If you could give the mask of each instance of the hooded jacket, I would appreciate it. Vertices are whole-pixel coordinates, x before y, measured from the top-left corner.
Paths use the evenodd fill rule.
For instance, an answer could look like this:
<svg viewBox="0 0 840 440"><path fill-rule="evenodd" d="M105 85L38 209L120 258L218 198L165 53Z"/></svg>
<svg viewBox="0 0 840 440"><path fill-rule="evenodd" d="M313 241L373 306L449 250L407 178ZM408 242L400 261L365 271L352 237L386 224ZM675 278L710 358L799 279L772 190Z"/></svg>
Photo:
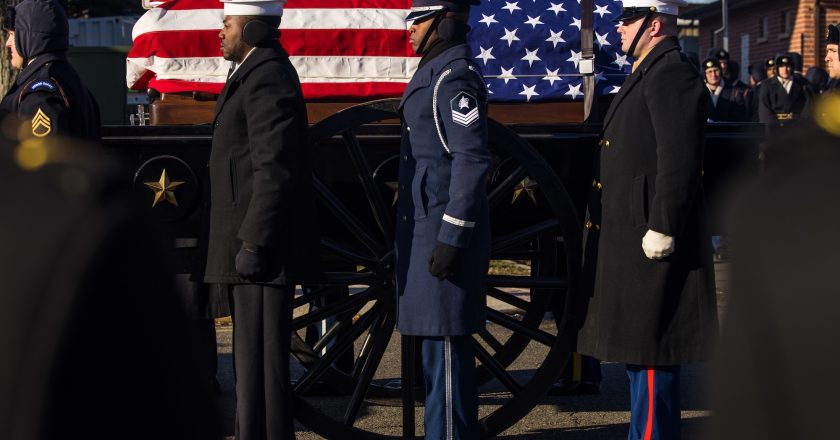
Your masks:
<svg viewBox="0 0 840 440"><path fill-rule="evenodd" d="M100 138L100 120L98 106L90 92L84 86L79 76L65 56L69 46L68 20L64 9L54 0L25 0L15 7L14 21L11 25L15 36L15 48L24 60L24 67L0 104L2 111L14 114L31 125L31 134L37 138L52 135L66 136L98 142Z"/></svg>

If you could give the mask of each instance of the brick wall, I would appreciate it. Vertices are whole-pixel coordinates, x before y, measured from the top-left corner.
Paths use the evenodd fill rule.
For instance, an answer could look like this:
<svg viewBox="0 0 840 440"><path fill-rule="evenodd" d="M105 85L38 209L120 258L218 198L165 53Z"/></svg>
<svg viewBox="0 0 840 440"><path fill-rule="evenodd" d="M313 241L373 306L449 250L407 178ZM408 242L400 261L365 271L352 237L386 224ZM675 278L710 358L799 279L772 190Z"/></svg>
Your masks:
<svg viewBox="0 0 840 440"><path fill-rule="evenodd" d="M746 72L749 64L762 62L780 52L798 52L803 55L804 73L810 66L823 66L825 26L826 20L835 22L840 21L840 1L820 1L820 23L819 38L815 34L815 8L818 0L765 0L747 7L731 6L729 17L729 39L730 59L742 63L742 36L748 35L748 65L741 65L742 72ZM721 36L713 37L714 31L721 26L720 13L700 19L700 58L704 58L711 47L722 47ZM792 28L787 33L785 28L786 13Z"/></svg>

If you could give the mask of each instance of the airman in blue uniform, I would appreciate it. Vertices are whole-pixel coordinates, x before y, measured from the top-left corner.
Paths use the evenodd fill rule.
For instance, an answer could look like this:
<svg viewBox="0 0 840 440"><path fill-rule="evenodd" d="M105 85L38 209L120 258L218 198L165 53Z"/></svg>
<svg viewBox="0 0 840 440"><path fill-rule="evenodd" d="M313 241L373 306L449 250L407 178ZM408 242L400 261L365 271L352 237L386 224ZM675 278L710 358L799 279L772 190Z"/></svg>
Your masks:
<svg viewBox="0 0 840 440"><path fill-rule="evenodd" d="M477 0L415 0L409 17L412 47L422 58L418 69L405 90L400 107L403 126L399 182L398 226L396 231L398 302L398 328L402 334L420 337L426 394L425 421L425 439L478 439L478 397L472 335L484 328L485 302L484 282L489 263L490 247L489 211L485 183L491 159L487 144L487 89L482 75L472 58L466 42L468 12L471 4L478 4Z"/></svg>

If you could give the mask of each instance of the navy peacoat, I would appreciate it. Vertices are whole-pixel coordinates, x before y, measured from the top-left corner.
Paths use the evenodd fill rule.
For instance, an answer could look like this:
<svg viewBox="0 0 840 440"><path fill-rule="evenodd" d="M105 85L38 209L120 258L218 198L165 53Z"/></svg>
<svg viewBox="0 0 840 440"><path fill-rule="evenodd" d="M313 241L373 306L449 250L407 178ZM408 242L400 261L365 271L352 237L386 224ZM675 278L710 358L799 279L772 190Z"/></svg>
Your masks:
<svg viewBox="0 0 840 440"><path fill-rule="evenodd" d="M479 68L472 62L468 46L461 44L448 49L417 70L405 91L400 106L403 128L400 154L398 220L396 231L398 311L398 328L402 334L421 336L449 336L473 334L484 328L485 316L484 282L489 265L490 243L489 209L486 192L486 178L491 160L487 144L487 90ZM437 241L461 248L459 269L454 277L440 280L428 272L428 260Z"/></svg>
<svg viewBox="0 0 840 440"><path fill-rule="evenodd" d="M228 80L217 103L209 167L211 200L205 278L206 283L236 284L243 283L234 266L235 257L243 241L259 245L269 253L271 267L270 284L297 284L312 276L317 270L319 242L308 149L306 109L298 76L285 51L278 44L268 47L256 47Z"/></svg>
<svg viewBox="0 0 840 440"><path fill-rule="evenodd" d="M657 44L630 75L613 101L605 119L600 155L600 178L595 185L600 194L601 223L589 225L600 234L593 293L578 341L579 352L607 361L644 365L674 365L706 359L716 335L717 325L711 242L701 181L708 93L699 75L681 52L676 37ZM649 260L642 250L642 239L649 229L675 237L675 252L663 260Z"/></svg>

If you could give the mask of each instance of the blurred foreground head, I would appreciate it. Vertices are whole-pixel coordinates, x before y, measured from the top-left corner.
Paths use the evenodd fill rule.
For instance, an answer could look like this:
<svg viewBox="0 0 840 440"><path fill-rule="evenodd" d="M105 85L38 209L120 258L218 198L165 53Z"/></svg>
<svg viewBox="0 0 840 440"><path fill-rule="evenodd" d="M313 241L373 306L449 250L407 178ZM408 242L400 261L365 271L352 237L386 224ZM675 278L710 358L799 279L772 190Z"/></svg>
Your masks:
<svg viewBox="0 0 840 440"><path fill-rule="evenodd" d="M837 437L836 417L840 412L840 382L835 377L840 358L837 341L840 330L840 300L837 273L840 262L840 180L835 177L840 164L840 97L830 94L820 100L814 110L815 118L781 134L766 148L764 173L744 189L733 204L730 235L733 251L731 296L723 324L721 350L717 364L716 387L715 439L812 439Z"/></svg>
<svg viewBox="0 0 840 440"><path fill-rule="evenodd" d="M194 371L177 301L149 233L149 225L122 184L130 181L122 168L104 160L104 151L59 137L19 138L16 134L17 120L3 119L0 140L0 187L5 188L0 226L0 326L0 427L4 439L155 439L213 438L215 417Z"/></svg>

